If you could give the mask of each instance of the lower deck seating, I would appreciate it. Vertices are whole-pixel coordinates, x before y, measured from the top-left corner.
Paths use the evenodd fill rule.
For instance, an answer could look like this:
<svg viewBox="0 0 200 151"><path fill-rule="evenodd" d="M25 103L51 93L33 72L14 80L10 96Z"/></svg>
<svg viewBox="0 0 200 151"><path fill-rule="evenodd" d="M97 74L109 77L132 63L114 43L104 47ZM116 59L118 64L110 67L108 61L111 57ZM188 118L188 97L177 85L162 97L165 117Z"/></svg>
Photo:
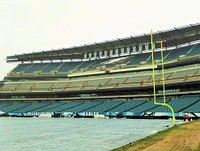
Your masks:
<svg viewBox="0 0 200 151"><path fill-rule="evenodd" d="M184 110L186 112L193 112L200 113L200 99L199 101L193 104Z"/></svg>
<svg viewBox="0 0 200 151"><path fill-rule="evenodd" d="M48 105L41 108L36 109L33 111L38 112L47 112L56 111L53 109L58 108L65 105L67 103L65 102L54 102L50 104L48 104Z"/></svg>
<svg viewBox="0 0 200 151"><path fill-rule="evenodd" d="M138 113L147 112L172 112L166 107L165 107L157 105L156 106L152 100L148 100L144 98L145 99L124 100L105 100L83 101L78 101L56 102L0 102L0 111L14 113L40 112L71 112L75 113L88 112L98 112L102 114L104 114L107 112L115 112L119 113L126 112ZM200 99L199 96L186 96L188 97L173 98L167 99L167 103L172 106L175 112L200 112L199 107L200 103ZM158 98L158 102L162 102L163 100Z"/></svg>
<svg viewBox="0 0 200 151"><path fill-rule="evenodd" d="M138 106L141 105L147 101L141 100L131 100L133 101L130 100L128 101L124 101L122 105L121 103L121 105L111 109L111 110L108 111L111 112L126 112L133 108Z"/></svg>
<svg viewBox="0 0 200 151"><path fill-rule="evenodd" d="M3 109L13 104L12 102L0 102L0 111L5 110Z"/></svg>
<svg viewBox="0 0 200 151"><path fill-rule="evenodd" d="M175 98L168 102L169 105L173 107L175 113L176 112L181 112L188 111L193 111L191 110L190 110L190 106L194 105L196 108L198 104L195 103L198 102L200 99L198 96L194 96L196 97L185 97ZM169 108L164 106L159 106L157 107L148 111L152 112L171 112Z"/></svg>
<svg viewBox="0 0 200 151"><path fill-rule="evenodd" d="M57 106L52 108L46 109L48 110L42 109L43 112L47 111L48 112L64 112L62 111L67 110L81 105L85 103L84 102L76 101L72 102L66 102L62 104L60 104ZM57 102L56 104L58 104Z"/></svg>
<svg viewBox="0 0 200 151"><path fill-rule="evenodd" d="M17 108L14 112L20 113L35 112L35 110L39 109L40 108L44 107L50 104L50 102L34 102L32 103L26 107L18 109ZM14 108L13 109L14 111Z"/></svg>
<svg viewBox="0 0 200 151"><path fill-rule="evenodd" d="M146 102L142 104L134 107L128 110L127 111L127 112L131 112L138 113L143 112L149 109L150 108L154 107L156 105L152 102L154 101L144 101Z"/></svg>
<svg viewBox="0 0 200 151"><path fill-rule="evenodd" d="M125 101L116 100L118 101L113 100L115 101L105 101L107 100L103 101L103 103L100 103L102 104L96 106L92 108L90 108L84 111L85 112L97 112L98 110L98 112L103 114L104 113L109 111L113 108L115 108L122 105L124 102Z"/></svg>
<svg viewBox="0 0 200 151"><path fill-rule="evenodd" d="M22 109L22 111L24 107L25 108L32 104L33 103L27 102L15 102L11 104L10 105L3 108L3 111L6 112L16 112L14 111L18 110Z"/></svg>
<svg viewBox="0 0 200 151"><path fill-rule="evenodd" d="M62 110L64 112L76 112L77 113L84 112L89 109L93 108L103 103L102 101L90 101L86 102L80 105L73 108L70 108Z"/></svg>

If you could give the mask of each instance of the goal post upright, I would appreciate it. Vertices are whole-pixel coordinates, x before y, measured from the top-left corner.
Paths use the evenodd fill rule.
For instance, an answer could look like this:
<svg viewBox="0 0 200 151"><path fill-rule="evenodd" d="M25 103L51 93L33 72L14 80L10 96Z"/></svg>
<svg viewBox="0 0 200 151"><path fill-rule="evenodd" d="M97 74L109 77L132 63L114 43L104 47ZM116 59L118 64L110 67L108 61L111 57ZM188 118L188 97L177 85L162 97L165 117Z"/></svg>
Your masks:
<svg viewBox="0 0 200 151"><path fill-rule="evenodd" d="M152 29L150 35L151 41L152 57L152 81L153 87L154 103L155 105L159 105L168 107L171 111L172 115L172 124L174 127L175 123L175 116L173 108L168 104L166 102L166 98L165 83L165 79L164 64L163 46L163 42L161 40L160 47L161 51L162 67L162 78L161 78L163 90L163 103L157 102L156 89L155 71L155 66L154 51L154 47L153 38Z"/></svg>

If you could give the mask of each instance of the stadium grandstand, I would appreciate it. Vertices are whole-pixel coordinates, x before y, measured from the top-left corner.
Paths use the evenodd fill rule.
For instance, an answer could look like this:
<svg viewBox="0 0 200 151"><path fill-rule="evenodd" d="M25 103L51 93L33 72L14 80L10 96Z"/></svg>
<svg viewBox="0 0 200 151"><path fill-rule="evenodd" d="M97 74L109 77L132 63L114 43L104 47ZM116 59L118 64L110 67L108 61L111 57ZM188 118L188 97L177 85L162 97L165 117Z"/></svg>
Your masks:
<svg viewBox="0 0 200 151"><path fill-rule="evenodd" d="M0 82L0 111L7 113L11 115L28 116L47 114L54 116L67 115L71 117L93 117L100 114L105 116L112 117L143 118L158 118L162 116L171 117L170 109L162 106L154 105L153 97L152 74L152 60L150 40L150 34L142 34L144 35L133 36L122 39L115 40L69 48L65 48L57 50L44 51L10 56L7 57L7 62L18 62L18 65L9 73L5 76L4 80ZM155 68L156 91L159 103L163 101L162 78L162 67L160 51L160 42L163 41L163 46L167 103L173 107L176 117L182 117L185 113L189 113L195 118L199 118L200 112L200 24L192 24L190 25L153 33L155 52Z"/></svg>

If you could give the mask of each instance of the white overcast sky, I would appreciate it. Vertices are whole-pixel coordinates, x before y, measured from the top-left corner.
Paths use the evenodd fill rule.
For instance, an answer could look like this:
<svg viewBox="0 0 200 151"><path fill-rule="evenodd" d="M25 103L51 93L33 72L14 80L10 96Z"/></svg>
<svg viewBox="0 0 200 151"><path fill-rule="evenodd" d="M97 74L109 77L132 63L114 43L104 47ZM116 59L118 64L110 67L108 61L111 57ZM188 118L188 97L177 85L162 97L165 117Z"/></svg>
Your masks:
<svg viewBox="0 0 200 151"><path fill-rule="evenodd" d="M98 42L131 36L139 34L148 33L152 29L155 31L169 29L180 26L192 24L200 22L200 0L0 0L0 64L1 62L0 71L0 80L17 65L14 63L6 63L5 58L10 55L34 52L37 51L55 49L66 47L76 46L84 44L88 44L94 42Z"/></svg>

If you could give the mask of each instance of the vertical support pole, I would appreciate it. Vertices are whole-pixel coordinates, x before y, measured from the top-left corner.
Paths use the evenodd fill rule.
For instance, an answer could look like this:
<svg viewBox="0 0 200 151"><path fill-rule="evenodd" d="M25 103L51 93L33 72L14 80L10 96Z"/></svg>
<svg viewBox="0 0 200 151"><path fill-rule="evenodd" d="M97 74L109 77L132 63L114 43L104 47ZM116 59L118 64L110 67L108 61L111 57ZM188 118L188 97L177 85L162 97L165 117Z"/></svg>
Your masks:
<svg viewBox="0 0 200 151"><path fill-rule="evenodd" d="M155 68L154 70L155 66L154 63L155 65L154 58L154 49L153 38L152 29L151 31L151 42L152 56L152 77L153 89L154 99L154 103L155 105L157 101L156 98L156 88L155 75Z"/></svg>

